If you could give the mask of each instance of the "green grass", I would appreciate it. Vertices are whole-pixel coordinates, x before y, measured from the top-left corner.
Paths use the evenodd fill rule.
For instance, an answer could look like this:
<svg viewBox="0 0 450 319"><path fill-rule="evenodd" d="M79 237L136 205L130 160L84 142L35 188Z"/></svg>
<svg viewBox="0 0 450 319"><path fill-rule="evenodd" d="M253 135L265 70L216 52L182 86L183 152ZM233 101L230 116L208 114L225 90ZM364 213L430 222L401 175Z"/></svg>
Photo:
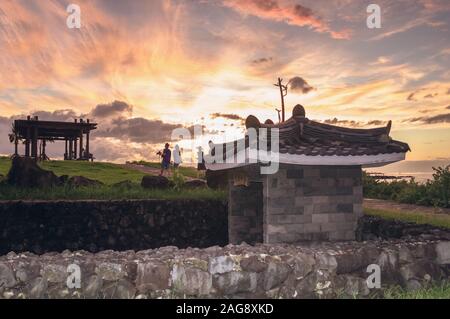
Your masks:
<svg viewBox="0 0 450 319"><path fill-rule="evenodd" d="M187 177L196 178L203 178L203 172L200 172L194 167L181 166L177 169L181 174ZM136 161L131 163L134 164L141 165L153 168L160 169L161 167L161 163L153 162L148 162L144 161L140 160L142 161ZM200 177L199 174L199 172L200 173Z"/></svg>
<svg viewBox="0 0 450 319"><path fill-rule="evenodd" d="M11 162L9 158L5 157L0 157L0 174L2 175L6 175L8 172L11 165Z"/></svg>
<svg viewBox="0 0 450 319"><path fill-rule="evenodd" d="M134 184L130 189L126 188L114 187L106 185L98 187L88 187L72 188L64 186L45 189L28 189L13 187L5 185L0 185L0 200L73 200L94 199L98 200L127 199L211 199L222 200L226 199L226 192L209 189L183 189L179 190L169 189L165 190L157 189L144 189L138 184Z"/></svg>
<svg viewBox="0 0 450 319"><path fill-rule="evenodd" d="M444 281L443 283L424 288L414 291L407 291L402 288L398 287L389 288L384 291L383 297L386 299L450 299L450 283Z"/></svg>
<svg viewBox="0 0 450 319"><path fill-rule="evenodd" d="M66 199L70 200L87 199L178 199L225 199L226 195L224 191L219 191L211 189L196 189L192 190L186 189L150 190L142 188L140 185L141 180L145 173L132 169L126 168L120 165L110 163L75 161L49 161L39 164L42 168L53 171L57 175L82 176L103 182L105 185L99 187L77 188L70 188L66 186L55 187L48 189L33 189L19 188L7 185L0 185L0 200L61 200ZM11 159L4 157L0 157L0 174L7 175L11 165ZM125 180L129 180L134 184L129 188L122 188L112 187L111 185ZM181 171L188 176L193 176L197 171L193 168L182 168Z"/></svg>
<svg viewBox="0 0 450 319"><path fill-rule="evenodd" d="M53 171L58 176L64 175L75 176L83 176L92 179L99 180L105 184L110 185L125 180L129 180L133 182L140 182L142 178L145 174L139 171L133 169L129 169L117 164L97 162L77 161L48 161L38 164L44 169ZM8 172L11 165L11 162L9 158L2 157L0 160L0 174L6 175Z"/></svg>
<svg viewBox="0 0 450 319"><path fill-rule="evenodd" d="M402 212L385 210L366 208L364 210L365 214L369 215L376 216L386 219L391 219L414 223L419 224L426 224L441 227L450 228L450 215L415 212Z"/></svg>

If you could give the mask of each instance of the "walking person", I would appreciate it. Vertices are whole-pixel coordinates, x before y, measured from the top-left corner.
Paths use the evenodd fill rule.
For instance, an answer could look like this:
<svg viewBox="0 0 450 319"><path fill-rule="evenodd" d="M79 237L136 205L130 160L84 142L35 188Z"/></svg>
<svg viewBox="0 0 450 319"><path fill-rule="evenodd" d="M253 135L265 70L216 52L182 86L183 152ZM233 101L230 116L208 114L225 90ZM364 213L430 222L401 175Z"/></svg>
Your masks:
<svg viewBox="0 0 450 319"><path fill-rule="evenodd" d="M169 170L171 159L171 151L169 148L169 143L166 143L165 146L164 150L157 153L157 154L161 156L162 160L161 165L161 169L160 176L164 176L164 171L167 171L169 175L168 169Z"/></svg>
<svg viewBox="0 0 450 319"><path fill-rule="evenodd" d="M182 162L181 153L180 149L178 145L176 145L173 152L174 164L174 168L177 169Z"/></svg>

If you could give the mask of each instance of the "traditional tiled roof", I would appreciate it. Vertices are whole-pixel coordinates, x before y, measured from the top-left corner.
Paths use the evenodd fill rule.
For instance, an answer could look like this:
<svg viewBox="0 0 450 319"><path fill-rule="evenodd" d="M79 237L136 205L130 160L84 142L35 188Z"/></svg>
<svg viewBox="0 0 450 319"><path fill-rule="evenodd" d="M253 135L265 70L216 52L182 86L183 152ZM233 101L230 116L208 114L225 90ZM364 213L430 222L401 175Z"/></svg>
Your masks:
<svg viewBox="0 0 450 319"><path fill-rule="evenodd" d="M250 115L246 121L246 127L255 129L264 128L268 128L268 149L271 150L270 139L271 128L279 128L279 154L314 156L350 156L373 155L400 153L405 153L410 151L408 144L398 141L392 139L389 135L391 127L391 121L384 127L365 129L348 128L325 124L310 120L305 117L305 110L300 104L294 108L292 117L286 121L278 124L274 124L267 121L262 125L256 117ZM214 155L216 148L222 146L223 150L224 158L230 156L230 150L236 154L237 144L245 142L246 148L257 148L257 145L251 145L247 136L245 139L224 144L216 144L211 154Z"/></svg>

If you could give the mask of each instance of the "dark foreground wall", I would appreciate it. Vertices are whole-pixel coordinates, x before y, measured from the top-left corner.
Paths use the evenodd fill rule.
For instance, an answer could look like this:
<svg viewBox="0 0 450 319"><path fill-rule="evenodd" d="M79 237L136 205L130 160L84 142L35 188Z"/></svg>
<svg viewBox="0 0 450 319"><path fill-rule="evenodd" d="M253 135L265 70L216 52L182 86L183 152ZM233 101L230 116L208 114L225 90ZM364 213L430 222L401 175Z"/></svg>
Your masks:
<svg viewBox="0 0 450 319"><path fill-rule="evenodd" d="M75 250L81 249L94 252L110 249L119 250L140 250L171 245L182 248L189 247L206 247L216 245L226 245L228 241L227 203L223 201L203 200L122 200L118 201L42 201L25 202L21 201L0 202L0 256L12 251L18 252L29 251L39 254L46 252L62 251L66 249Z"/></svg>

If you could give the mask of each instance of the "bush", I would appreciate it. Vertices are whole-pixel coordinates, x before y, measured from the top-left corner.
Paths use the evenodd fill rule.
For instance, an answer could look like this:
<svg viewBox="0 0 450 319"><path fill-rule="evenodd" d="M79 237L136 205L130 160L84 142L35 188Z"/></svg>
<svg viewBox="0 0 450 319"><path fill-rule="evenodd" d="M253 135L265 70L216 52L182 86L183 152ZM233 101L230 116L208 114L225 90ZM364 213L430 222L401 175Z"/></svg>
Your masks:
<svg viewBox="0 0 450 319"><path fill-rule="evenodd" d="M434 172L432 180L428 180L425 184L418 183L413 179L409 181L393 181L389 182L376 180L365 173L363 175L363 188L365 197L397 201L403 203L415 204L429 206L446 207L450 207L449 199L450 195L450 165L443 167L433 168Z"/></svg>

